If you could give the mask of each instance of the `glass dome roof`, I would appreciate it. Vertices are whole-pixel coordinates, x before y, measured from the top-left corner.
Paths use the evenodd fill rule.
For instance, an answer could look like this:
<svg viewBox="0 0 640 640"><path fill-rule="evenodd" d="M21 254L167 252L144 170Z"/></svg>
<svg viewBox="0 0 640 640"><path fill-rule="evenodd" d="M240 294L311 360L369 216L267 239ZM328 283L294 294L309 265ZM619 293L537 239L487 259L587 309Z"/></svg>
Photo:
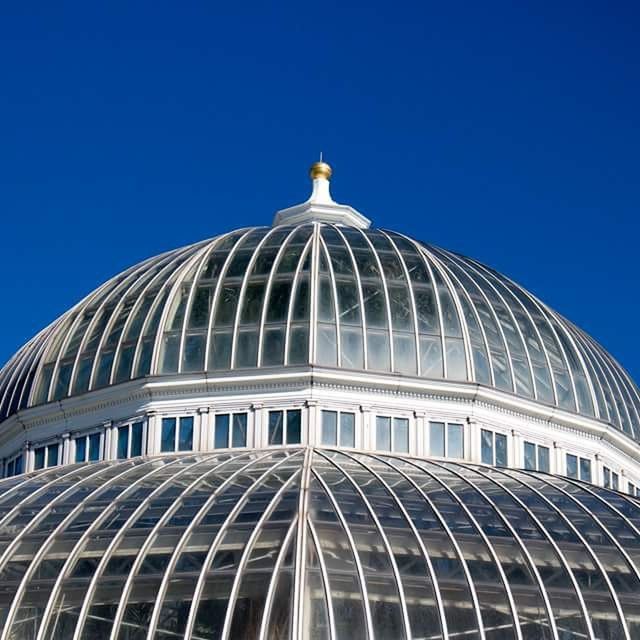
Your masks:
<svg viewBox="0 0 640 640"><path fill-rule="evenodd" d="M298 448L201 455L186 454L59 467L0 481L0 637L39 640L137 640L142 638L372 640L463 638L473 640L629 640L640 637L640 502L628 496L574 480L519 470L308 448Z"/></svg>
<svg viewBox="0 0 640 640"><path fill-rule="evenodd" d="M149 259L108 281L26 344L0 372L0 421L21 409L146 376L201 372L219 373L304 365L312 365L481 384L610 423L633 438L640 439L640 392L623 368L590 337L515 283L476 261L412 239L396 232L316 222L242 229Z"/></svg>

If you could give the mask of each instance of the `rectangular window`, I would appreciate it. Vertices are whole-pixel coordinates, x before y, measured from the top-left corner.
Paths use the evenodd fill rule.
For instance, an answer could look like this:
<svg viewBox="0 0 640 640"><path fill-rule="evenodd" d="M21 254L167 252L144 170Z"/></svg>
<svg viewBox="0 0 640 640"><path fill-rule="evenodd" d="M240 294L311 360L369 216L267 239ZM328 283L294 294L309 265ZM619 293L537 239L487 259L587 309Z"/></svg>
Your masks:
<svg viewBox="0 0 640 640"><path fill-rule="evenodd" d="M447 457L454 458L464 458L464 434L463 425L458 423L449 423L447 426L447 432L446 453Z"/></svg>
<svg viewBox="0 0 640 640"><path fill-rule="evenodd" d="M578 478L578 461L577 456L570 454L566 454L566 473L568 477L573 478Z"/></svg>
<svg viewBox="0 0 640 640"><path fill-rule="evenodd" d="M445 425L441 422L430 422L429 438L430 456L445 457Z"/></svg>
<svg viewBox="0 0 640 640"><path fill-rule="evenodd" d="M334 411L326 411L322 410L322 420L321 443L324 445L330 445L334 446L337 445L338 439L338 413Z"/></svg>
<svg viewBox="0 0 640 640"><path fill-rule="evenodd" d="M237 414L217 414L215 417L214 448L246 447L247 437L247 413L239 413Z"/></svg>
<svg viewBox="0 0 640 640"><path fill-rule="evenodd" d="M636 488L634 484L630 482L628 482L628 493L633 496L634 496L636 492Z"/></svg>
<svg viewBox="0 0 640 640"><path fill-rule="evenodd" d="M82 436L74 439L75 445L75 462L79 463L86 461L86 437Z"/></svg>
<svg viewBox="0 0 640 640"><path fill-rule="evenodd" d="M610 488L611 486L611 472L609 468L605 467L603 469L603 483L605 488Z"/></svg>
<svg viewBox="0 0 640 640"><path fill-rule="evenodd" d="M100 458L100 451L101 433L95 433L88 436L89 443L89 461L98 461Z"/></svg>
<svg viewBox="0 0 640 640"><path fill-rule="evenodd" d="M118 428L117 453L117 459L124 459L128 457L129 439L129 426L125 425Z"/></svg>
<svg viewBox="0 0 640 640"><path fill-rule="evenodd" d="M57 466L59 462L59 445L56 443L47 446L47 467Z"/></svg>
<svg viewBox="0 0 640 640"><path fill-rule="evenodd" d="M409 420L406 418L393 418L385 416L376 416L376 448L380 450L399 452L408 452L409 448Z"/></svg>
<svg viewBox="0 0 640 640"><path fill-rule="evenodd" d="M586 482L592 482L591 464L591 460L584 458L580 458L580 479Z"/></svg>
<svg viewBox="0 0 640 640"><path fill-rule="evenodd" d="M613 472L611 474L611 488L617 491L619 488L619 477L617 473Z"/></svg>
<svg viewBox="0 0 640 640"><path fill-rule="evenodd" d="M549 472L550 468L550 455L549 448L544 446L529 442L524 442L524 468L527 470L535 470Z"/></svg>
<svg viewBox="0 0 640 640"><path fill-rule="evenodd" d="M45 464L45 447L40 447L35 449L34 456L34 467L36 470L44 468Z"/></svg>
<svg viewBox="0 0 640 640"><path fill-rule="evenodd" d="M481 459L483 463L498 466L507 466L508 462L507 445L507 436L500 433L495 433L489 430L481 429Z"/></svg>
<svg viewBox="0 0 640 640"><path fill-rule="evenodd" d="M23 473L23 456L19 455L15 460L14 475L18 475L22 473Z"/></svg>
<svg viewBox="0 0 640 640"><path fill-rule="evenodd" d="M131 425L130 450L130 457L134 457L141 456L143 452L143 422L136 422Z"/></svg>
<svg viewBox="0 0 640 640"><path fill-rule="evenodd" d="M355 414L347 412L340 412L339 433L339 442L341 447L355 447Z"/></svg>
<svg viewBox="0 0 640 640"><path fill-rule="evenodd" d="M175 451L176 427L177 418L162 418L161 449L162 452L168 452Z"/></svg>
<svg viewBox="0 0 640 640"><path fill-rule="evenodd" d="M299 444L301 441L301 428L302 412L298 409L283 411L269 411L268 431L269 445L294 444Z"/></svg>
<svg viewBox="0 0 640 640"><path fill-rule="evenodd" d="M11 460L7 465L6 472L6 476L4 477L10 477L14 475L14 470L15 464L13 460Z"/></svg>
<svg viewBox="0 0 640 640"><path fill-rule="evenodd" d="M190 416L179 418L179 432L178 451L189 451L193 449L193 432L194 418Z"/></svg>

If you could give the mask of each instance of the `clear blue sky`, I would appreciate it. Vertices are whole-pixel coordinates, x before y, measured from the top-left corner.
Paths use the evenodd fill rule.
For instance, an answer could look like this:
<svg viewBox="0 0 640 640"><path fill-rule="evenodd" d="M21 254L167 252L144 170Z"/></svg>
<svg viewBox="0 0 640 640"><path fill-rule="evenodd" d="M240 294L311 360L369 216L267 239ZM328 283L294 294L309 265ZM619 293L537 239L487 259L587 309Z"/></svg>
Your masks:
<svg viewBox="0 0 640 640"><path fill-rule="evenodd" d="M637 2L486 2L276 3L162 2L2 3L0 10L0 252L2 316L0 360L5 361L25 340L106 279L142 258L237 227L270 223L275 210L308 197L307 167L321 149L334 167L333 196L357 207L381 227L389 227L480 259L522 283L599 340L640 380L638 231L640 203L640 11Z"/></svg>

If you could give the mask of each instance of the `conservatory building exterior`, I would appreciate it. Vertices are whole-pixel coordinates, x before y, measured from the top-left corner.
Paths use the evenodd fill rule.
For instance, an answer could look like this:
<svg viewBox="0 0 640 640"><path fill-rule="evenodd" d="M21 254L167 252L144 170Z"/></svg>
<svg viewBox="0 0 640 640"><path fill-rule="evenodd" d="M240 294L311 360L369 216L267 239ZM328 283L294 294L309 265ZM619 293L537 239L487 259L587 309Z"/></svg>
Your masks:
<svg viewBox="0 0 640 640"><path fill-rule="evenodd" d="M272 226L243 228L148 259L109 280L29 341L0 372L0 640L268 639L359 640L638 640L640 631L640 390L622 367L595 340L510 279L472 259L389 230L377 229L355 208L334 202L329 190L331 168L321 161L311 167L312 194L306 202L277 212Z"/></svg>

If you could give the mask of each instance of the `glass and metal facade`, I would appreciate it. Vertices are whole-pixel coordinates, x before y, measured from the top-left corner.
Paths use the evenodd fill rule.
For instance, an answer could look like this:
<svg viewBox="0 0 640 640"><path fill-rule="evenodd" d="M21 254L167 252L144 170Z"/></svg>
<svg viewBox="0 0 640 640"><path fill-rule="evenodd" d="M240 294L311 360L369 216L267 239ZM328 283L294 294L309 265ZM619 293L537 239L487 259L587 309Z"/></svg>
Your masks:
<svg viewBox="0 0 640 640"><path fill-rule="evenodd" d="M478 384L529 400L600 420L636 439L640 437L640 391L619 364L595 341L511 280L471 259L413 240L396 232L311 222L297 225L243 229L150 259L110 280L23 347L0 373L0 420L24 408L63 399L145 376L263 371L289 367L312 366Z"/></svg>
<svg viewBox="0 0 640 640"><path fill-rule="evenodd" d="M383 639L424 638L599 640L640 638L640 501L617 492L538 472L396 456L306 447L202 454L182 454L60 467L0 481L0 638L48 639L237 638Z"/></svg>

